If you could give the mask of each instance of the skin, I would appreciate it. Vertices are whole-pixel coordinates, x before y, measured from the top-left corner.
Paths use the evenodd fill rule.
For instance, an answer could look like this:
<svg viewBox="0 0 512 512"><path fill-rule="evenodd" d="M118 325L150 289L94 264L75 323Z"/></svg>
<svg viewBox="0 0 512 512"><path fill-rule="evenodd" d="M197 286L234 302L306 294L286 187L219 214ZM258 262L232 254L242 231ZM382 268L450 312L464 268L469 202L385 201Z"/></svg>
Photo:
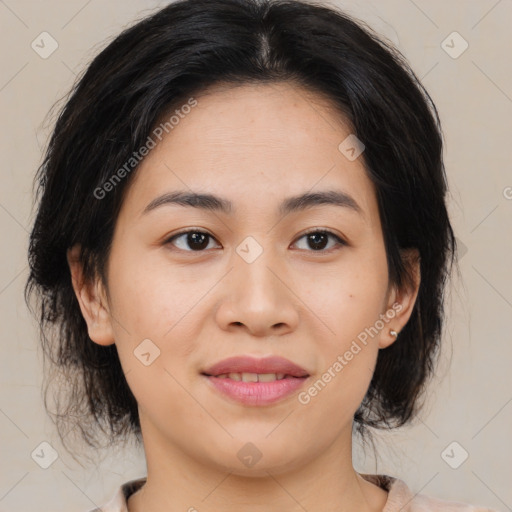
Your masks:
<svg viewBox="0 0 512 512"><path fill-rule="evenodd" d="M417 279L413 289L397 289L390 283L375 190L364 169L363 156L350 162L337 147L352 131L326 99L286 82L270 85L217 86L197 97L198 103L144 159L128 189L116 225L107 272L107 289L100 280L84 282L75 246L68 254L75 289L92 340L101 345L116 344L127 381L138 402L148 472L146 485L128 500L129 511L243 511L375 512L383 510L388 493L361 477L352 466L352 419L368 389L379 351L396 341L388 330L400 331L410 318L420 281L418 264L414 266ZM214 363L234 355L282 355L306 369L311 376L302 391L319 379L365 328L370 327L397 302L402 308L307 405L299 402L296 394L270 406L246 406L231 401L211 388L200 373ZM143 214L145 207L162 193L184 190L216 194L232 201L235 209L229 214L167 204ZM277 212L281 201L293 195L333 189L349 193L361 207L362 215L342 206L324 205L282 216ZM185 236L168 243L169 237L187 228L209 232L202 251L194 251ZM147 367L132 353L143 339L151 339L161 354ZM240 257L235 249L250 235L264 251L252 264ZM303 234L313 228L330 230L348 243L340 246L334 238L320 239L320 251ZM250 441L263 456L252 468L242 464L236 453Z"/></svg>

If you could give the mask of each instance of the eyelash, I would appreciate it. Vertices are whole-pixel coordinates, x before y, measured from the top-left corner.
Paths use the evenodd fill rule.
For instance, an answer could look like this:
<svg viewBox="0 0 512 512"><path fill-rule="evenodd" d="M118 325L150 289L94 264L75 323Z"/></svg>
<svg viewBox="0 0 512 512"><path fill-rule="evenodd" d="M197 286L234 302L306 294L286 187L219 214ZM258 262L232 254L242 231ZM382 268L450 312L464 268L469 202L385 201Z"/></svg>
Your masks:
<svg viewBox="0 0 512 512"><path fill-rule="evenodd" d="M346 241L331 231L324 229L319 229L315 228L301 235L297 240L297 241L309 235L314 234L324 234L330 236L335 239L337 243L337 247L325 250L324 249L315 251L316 250L311 250L307 252L320 253L329 253L334 249L338 249L342 246L348 245ZM164 242L164 245L172 244L174 240L180 237L191 233L202 234L214 239L212 235L205 231L198 229L190 229L173 235ZM184 250L178 248L179 251L196 253L205 252L206 249L194 251L195 250Z"/></svg>

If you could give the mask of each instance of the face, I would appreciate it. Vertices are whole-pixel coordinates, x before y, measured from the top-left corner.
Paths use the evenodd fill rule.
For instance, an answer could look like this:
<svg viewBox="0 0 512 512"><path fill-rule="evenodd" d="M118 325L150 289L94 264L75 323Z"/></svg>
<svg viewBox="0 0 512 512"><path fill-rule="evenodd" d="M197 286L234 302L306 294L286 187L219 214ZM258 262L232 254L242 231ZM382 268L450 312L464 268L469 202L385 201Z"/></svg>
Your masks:
<svg viewBox="0 0 512 512"><path fill-rule="evenodd" d="M107 269L108 294L96 310L83 298L81 304L93 341L106 345L115 342L129 386L137 399L146 450L183 453L204 465L254 475L269 470L284 471L309 462L335 444L341 447L350 442L353 417L369 386L379 350L395 341L389 330L400 331L409 316L415 295L395 290L389 283L385 249L374 187L364 171L363 156L350 160L338 147L352 132L323 99L289 83L269 85L246 85L231 89L216 87L203 96L144 159L128 189L117 222ZM216 363L232 356L282 356L302 368L309 376L300 380L290 394L266 403L244 403L218 390L203 372ZM176 192L214 195L222 201L193 206L170 201ZM330 200L287 201L304 194L330 194ZM240 455L260 455L262 460L250 468Z"/></svg>

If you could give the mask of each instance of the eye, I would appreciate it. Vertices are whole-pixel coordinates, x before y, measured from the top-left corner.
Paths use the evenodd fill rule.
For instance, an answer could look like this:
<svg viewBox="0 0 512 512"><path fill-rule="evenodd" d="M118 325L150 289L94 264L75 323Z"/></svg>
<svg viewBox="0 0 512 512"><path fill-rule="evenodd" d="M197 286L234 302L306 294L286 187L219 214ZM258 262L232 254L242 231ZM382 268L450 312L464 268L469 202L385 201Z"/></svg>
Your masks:
<svg viewBox="0 0 512 512"><path fill-rule="evenodd" d="M170 244L175 245L178 249L190 252L200 252L209 248L209 241L214 239L209 233L196 229L192 229L174 235L166 240L165 244ZM325 252L326 243L330 237L334 241L334 247L348 245L345 241L337 235L327 230L320 230L316 229L309 232L301 236L298 240L306 239L306 243L312 247L314 252ZM174 242L179 240L181 240L180 244Z"/></svg>
<svg viewBox="0 0 512 512"><path fill-rule="evenodd" d="M188 231L182 232L174 235L165 242L165 244L173 243L176 240L182 240L181 247L177 244L175 244L179 249L184 250L190 252L199 252L204 250L208 248L209 239L213 239L213 237L208 233L204 231L194 229ZM191 248L191 251L183 247L183 246L187 246Z"/></svg>
<svg viewBox="0 0 512 512"><path fill-rule="evenodd" d="M324 250L327 242L328 243L329 238L334 239L335 241L334 246L342 246L347 245L346 241L341 238L337 235L327 230L313 230L300 237L299 240L306 239L306 243L313 247L313 252L328 252Z"/></svg>

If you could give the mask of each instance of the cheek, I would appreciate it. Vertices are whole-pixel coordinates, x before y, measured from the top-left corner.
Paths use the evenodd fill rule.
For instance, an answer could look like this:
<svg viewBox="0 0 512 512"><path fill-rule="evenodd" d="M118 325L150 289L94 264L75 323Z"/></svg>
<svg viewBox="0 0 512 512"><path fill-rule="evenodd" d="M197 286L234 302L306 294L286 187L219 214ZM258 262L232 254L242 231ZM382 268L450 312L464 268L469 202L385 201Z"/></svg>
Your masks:
<svg viewBox="0 0 512 512"><path fill-rule="evenodd" d="M138 265L135 256L133 260L126 259L118 264L110 277L112 285L112 315L117 349L128 384L138 403L140 408L152 417L162 417L162 425L168 425L172 418L185 414L187 408L193 410L194 402L184 390L183 385L188 377L185 373L190 363L190 355L197 350L197 320L194 316L194 305L204 293L203 289L191 290L190 285L180 282L176 275L165 271L160 266L149 263ZM201 424L200 418L196 421Z"/></svg>
<svg viewBox="0 0 512 512"><path fill-rule="evenodd" d="M143 393L155 385L155 378L161 385L170 379L168 372L175 374L184 371L186 361L197 348L197 327L200 323L195 316L198 302L206 291L201 287L180 279L178 272L170 272L161 262L145 260L134 251L127 257L113 259L109 276L109 284L111 299L111 319L117 348L125 373L132 372L129 376L139 392ZM141 373L151 375L151 379L145 379ZM153 361L146 367L143 363ZM143 379L139 383L138 375Z"/></svg>
<svg viewBox="0 0 512 512"><path fill-rule="evenodd" d="M193 304L194 294L189 285L180 281L178 273L169 271L162 263L162 259L148 258L147 254L138 255L136 251L132 251L129 256L118 258L113 257L111 266L112 270L109 279L112 291L112 313L126 328L134 337L146 337L160 339L172 328Z"/></svg>
<svg viewBox="0 0 512 512"><path fill-rule="evenodd" d="M321 320L327 334L325 338L333 348L340 350L367 328L374 325L379 318L387 289L387 268L381 259L367 258L355 253L350 255L333 271L321 276L316 275L304 288L303 294L307 299L307 304L314 315Z"/></svg>
<svg viewBox="0 0 512 512"><path fill-rule="evenodd" d="M314 349L320 362L317 375L312 379L310 387L306 388L299 398L299 402L309 409L311 423L321 422L328 410L329 424L327 430L334 436L341 425L345 425L350 422L365 396L372 378L379 350L376 340L365 330L368 325L373 325L377 316L369 312L372 308L364 309L368 304L363 301L363 312L360 303L347 296L337 308L337 315L331 316L331 327L334 333L323 337L316 336ZM378 310L376 301L374 311Z"/></svg>
<svg viewBox="0 0 512 512"><path fill-rule="evenodd" d="M321 329L324 335L311 331L310 336L315 342L315 348L320 362L318 390L311 390L312 394L318 393L318 398L310 398L327 407L334 407L333 414L344 414L338 407L342 405L355 412L366 392L372 377L378 353L378 334L383 325L379 322L383 302L387 288L387 267L383 258L361 256L354 253L353 257L348 258L331 276L323 276L322 285L311 283L307 288L308 303L314 305L314 315L321 320Z"/></svg>

